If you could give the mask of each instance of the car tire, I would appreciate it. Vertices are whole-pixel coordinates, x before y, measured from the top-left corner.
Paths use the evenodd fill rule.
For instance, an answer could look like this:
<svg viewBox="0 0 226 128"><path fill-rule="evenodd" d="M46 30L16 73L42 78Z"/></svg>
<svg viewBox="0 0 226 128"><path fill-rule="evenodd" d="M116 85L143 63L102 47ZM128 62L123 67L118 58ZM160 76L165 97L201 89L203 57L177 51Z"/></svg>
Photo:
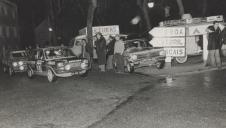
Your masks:
<svg viewBox="0 0 226 128"><path fill-rule="evenodd" d="M31 78L29 79L33 78L33 72L30 68L29 70L28 68L27 73L28 78Z"/></svg>
<svg viewBox="0 0 226 128"><path fill-rule="evenodd" d="M47 80L51 83L55 81L56 80L56 76L55 75L51 69L48 69L47 72Z"/></svg>
<svg viewBox="0 0 226 128"><path fill-rule="evenodd" d="M134 71L134 66L133 66L129 63L127 63L126 68L126 72L131 73L135 72Z"/></svg>
<svg viewBox="0 0 226 128"><path fill-rule="evenodd" d="M84 72L86 73L79 74L80 77L87 77L88 75L88 71Z"/></svg>
<svg viewBox="0 0 226 128"><path fill-rule="evenodd" d="M4 64L3 66L3 72L6 73L7 72L7 68Z"/></svg>
<svg viewBox="0 0 226 128"><path fill-rule="evenodd" d="M8 69L9 76L13 76L14 74L14 72L12 68L10 66Z"/></svg>
<svg viewBox="0 0 226 128"><path fill-rule="evenodd" d="M186 62L188 58L187 54L185 57L176 57L175 59L177 63L182 64Z"/></svg>
<svg viewBox="0 0 226 128"><path fill-rule="evenodd" d="M165 61L158 61L156 64L156 68L158 69L162 69L164 67L165 63Z"/></svg>

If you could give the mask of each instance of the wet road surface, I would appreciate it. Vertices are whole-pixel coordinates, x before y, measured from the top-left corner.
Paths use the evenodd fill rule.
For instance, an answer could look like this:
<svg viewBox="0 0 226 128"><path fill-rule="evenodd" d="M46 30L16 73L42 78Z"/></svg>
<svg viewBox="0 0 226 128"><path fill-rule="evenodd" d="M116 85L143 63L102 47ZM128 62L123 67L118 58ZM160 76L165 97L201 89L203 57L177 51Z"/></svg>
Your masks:
<svg viewBox="0 0 226 128"><path fill-rule="evenodd" d="M175 77L174 80L134 74L96 73L90 73L87 78L73 77L59 80L52 84L47 82L46 78L42 77L36 77L30 81L24 74L20 74L13 77L0 73L0 128L88 128L175 128L226 128L226 71L215 71L204 73Z"/></svg>
<svg viewBox="0 0 226 128"><path fill-rule="evenodd" d="M135 95L127 102L123 106L116 110L107 117L105 117L102 121L97 123L89 128L226 128L226 71L213 71L215 72L210 72L193 75L188 75L174 78L173 82L171 79L165 80L161 80L159 84L156 85L152 88L148 88Z"/></svg>
<svg viewBox="0 0 226 128"><path fill-rule="evenodd" d="M0 72L0 128L85 128L101 120L108 114L129 97L135 93L140 89L145 87L155 81L154 77L149 77L135 74L131 75L127 74L103 73L94 72L89 74L87 78L75 77L58 79L55 83L48 83L46 77L36 77L33 79L28 79L25 74L18 74L12 77L9 76Z"/></svg>

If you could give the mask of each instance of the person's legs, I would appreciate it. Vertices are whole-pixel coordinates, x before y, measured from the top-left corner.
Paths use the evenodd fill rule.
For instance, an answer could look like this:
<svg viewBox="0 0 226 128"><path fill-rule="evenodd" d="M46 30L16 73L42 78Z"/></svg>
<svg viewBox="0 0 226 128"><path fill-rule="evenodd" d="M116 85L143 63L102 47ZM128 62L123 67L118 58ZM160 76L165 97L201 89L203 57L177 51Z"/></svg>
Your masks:
<svg viewBox="0 0 226 128"><path fill-rule="evenodd" d="M119 70L120 72L124 72L124 60L122 55L119 55L118 62Z"/></svg>
<svg viewBox="0 0 226 128"><path fill-rule="evenodd" d="M113 61L113 55L109 55L107 61L107 70L109 70L113 69L113 64L112 59Z"/></svg>
<svg viewBox="0 0 226 128"><path fill-rule="evenodd" d="M215 59L216 65L217 67L221 67L221 57L219 49L215 50Z"/></svg>
<svg viewBox="0 0 226 128"><path fill-rule="evenodd" d="M117 67L117 72L124 72L124 63L123 56L117 53L114 55L114 57Z"/></svg>
<svg viewBox="0 0 226 128"><path fill-rule="evenodd" d="M210 61L209 59L210 63L210 66L215 67L216 66L215 55L215 50L209 50L209 57Z"/></svg>
<svg viewBox="0 0 226 128"><path fill-rule="evenodd" d="M105 65L99 65L100 70L101 72L105 72Z"/></svg>
<svg viewBox="0 0 226 128"><path fill-rule="evenodd" d="M206 62L203 64L207 67L210 66L210 50L208 50L208 54Z"/></svg>
<svg viewBox="0 0 226 128"><path fill-rule="evenodd" d="M120 70L119 69L118 64L119 66L118 60L119 62L119 54L115 53L117 54L114 54L114 62L116 65L116 71Z"/></svg>

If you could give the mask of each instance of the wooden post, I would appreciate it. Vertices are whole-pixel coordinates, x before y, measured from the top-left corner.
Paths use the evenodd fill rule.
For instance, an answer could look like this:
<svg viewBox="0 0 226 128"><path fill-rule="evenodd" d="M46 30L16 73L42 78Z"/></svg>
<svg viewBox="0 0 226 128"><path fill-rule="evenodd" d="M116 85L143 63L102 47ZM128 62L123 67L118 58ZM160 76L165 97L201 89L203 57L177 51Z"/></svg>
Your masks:
<svg viewBox="0 0 226 128"><path fill-rule="evenodd" d="M208 56L208 51L207 46L208 48L208 43L207 34L204 34L203 37L203 61L205 66L207 64Z"/></svg>
<svg viewBox="0 0 226 128"><path fill-rule="evenodd" d="M172 65L172 57L166 57L165 62L165 69L171 69Z"/></svg>

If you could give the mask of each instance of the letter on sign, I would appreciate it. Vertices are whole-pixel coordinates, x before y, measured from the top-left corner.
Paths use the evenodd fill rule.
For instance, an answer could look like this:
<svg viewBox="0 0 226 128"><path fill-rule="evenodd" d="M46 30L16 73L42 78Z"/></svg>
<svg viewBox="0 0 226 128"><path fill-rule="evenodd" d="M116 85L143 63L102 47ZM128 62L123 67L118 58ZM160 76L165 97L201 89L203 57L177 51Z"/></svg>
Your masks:
<svg viewBox="0 0 226 128"><path fill-rule="evenodd" d="M184 37L185 35L185 27L156 27L152 29L152 30L148 33L155 37Z"/></svg>
<svg viewBox="0 0 226 128"><path fill-rule="evenodd" d="M166 52L166 56L171 57L184 57L185 55L185 48L164 48L164 49Z"/></svg>

